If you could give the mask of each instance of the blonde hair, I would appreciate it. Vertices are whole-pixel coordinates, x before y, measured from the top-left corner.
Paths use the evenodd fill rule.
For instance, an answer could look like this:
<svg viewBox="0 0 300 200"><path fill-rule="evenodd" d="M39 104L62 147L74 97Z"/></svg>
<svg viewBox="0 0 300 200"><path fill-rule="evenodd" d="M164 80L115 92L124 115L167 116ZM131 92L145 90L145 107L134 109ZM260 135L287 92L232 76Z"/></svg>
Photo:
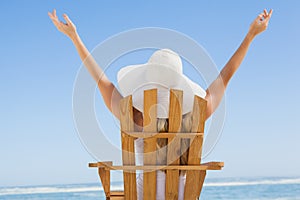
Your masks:
<svg viewBox="0 0 300 200"><path fill-rule="evenodd" d="M157 164L160 165L166 165L167 163L167 150L168 149L164 148L167 144L167 139L157 139L157 150L158 148L157 155ZM180 164L182 165L186 165L188 161L188 151L189 143L190 143L189 139L181 139L180 155ZM191 132L192 126L192 117L191 112L188 113L182 116L181 128L181 132ZM164 118L157 118L157 132L168 132L168 126L169 120ZM185 174L185 171L181 170L180 174Z"/></svg>

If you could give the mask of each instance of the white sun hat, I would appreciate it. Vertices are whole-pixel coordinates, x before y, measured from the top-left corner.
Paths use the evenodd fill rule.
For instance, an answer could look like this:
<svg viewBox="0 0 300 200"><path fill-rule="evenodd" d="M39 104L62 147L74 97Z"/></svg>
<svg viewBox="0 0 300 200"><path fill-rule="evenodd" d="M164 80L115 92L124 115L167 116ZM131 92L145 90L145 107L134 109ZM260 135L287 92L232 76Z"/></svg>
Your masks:
<svg viewBox="0 0 300 200"><path fill-rule="evenodd" d="M157 118L169 118L169 93L170 89L183 90L183 98L182 115L192 111L193 106L194 94L203 98L206 96L206 91L183 74L181 59L177 53L169 49L162 49L154 52L146 64L132 65L121 68L118 72L117 77L120 93L124 96L132 95L133 106L142 113L143 111L143 100L144 90L157 88L157 105L158 103L157 112Z"/></svg>

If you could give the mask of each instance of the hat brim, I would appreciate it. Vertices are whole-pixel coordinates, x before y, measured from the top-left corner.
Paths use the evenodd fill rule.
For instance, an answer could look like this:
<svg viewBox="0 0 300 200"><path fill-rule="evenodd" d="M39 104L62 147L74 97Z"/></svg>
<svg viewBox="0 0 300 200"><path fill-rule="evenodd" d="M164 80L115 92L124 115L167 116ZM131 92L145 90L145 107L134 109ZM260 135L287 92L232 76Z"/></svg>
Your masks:
<svg viewBox="0 0 300 200"><path fill-rule="evenodd" d="M205 90L197 84L184 75L177 72L168 67L158 64L145 63L147 64L135 65L131 65L123 68L119 70L117 77L119 88L121 93L124 97L130 95L132 95L133 106L141 112L143 112L143 100L144 90L152 89L157 88L158 93L157 104L158 102L157 113L157 118L168 118L169 108L169 90L174 89L183 90L183 99L182 114L185 114L191 111L193 106L194 94L203 98L207 95L206 94Z"/></svg>

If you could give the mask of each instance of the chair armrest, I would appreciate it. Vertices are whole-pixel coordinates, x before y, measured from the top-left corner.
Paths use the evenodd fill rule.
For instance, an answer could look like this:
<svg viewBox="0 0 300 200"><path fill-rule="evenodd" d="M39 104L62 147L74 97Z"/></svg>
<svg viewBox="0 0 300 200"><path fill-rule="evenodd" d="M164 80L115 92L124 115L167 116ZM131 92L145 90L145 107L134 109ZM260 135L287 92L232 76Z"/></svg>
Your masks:
<svg viewBox="0 0 300 200"><path fill-rule="evenodd" d="M164 165L146 165L142 166L128 165L123 165L115 166L106 164L104 164L108 162L100 162L96 163L89 163L89 167L94 167L107 170L121 170L128 171L143 170L147 171L160 170L176 169L181 170L221 170L224 166L224 162L211 162L205 163L198 165L168 165L170 166Z"/></svg>

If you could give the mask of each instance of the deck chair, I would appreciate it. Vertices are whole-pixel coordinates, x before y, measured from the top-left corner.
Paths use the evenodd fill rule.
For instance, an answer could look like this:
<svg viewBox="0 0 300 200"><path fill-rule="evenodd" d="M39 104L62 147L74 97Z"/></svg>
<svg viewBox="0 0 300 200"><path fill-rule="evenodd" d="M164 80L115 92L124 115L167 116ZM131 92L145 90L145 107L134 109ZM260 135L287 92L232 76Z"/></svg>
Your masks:
<svg viewBox="0 0 300 200"><path fill-rule="evenodd" d="M169 123L168 132L161 133L157 133L156 115L158 110L150 108L157 103L157 89L144 90L144 105L143 132L134 132L132 96L127 96L120 101L120 119L121 127L122 153L123 166L113 166L113 162L105 162L89 163L89 167L93 167L98 168L98 172L107 199L120 200L118 199L133 200L137 200L136 175L136 170L143 170L143 200L155 200L156 196L156 170L166 170L165 200L178 200L178 178L181 170L185 170L186 174L186 181L184 191L184 200L191 200L199 199L207 170L221 170L224 165L224 162L215 162L201 163L201 158L205 120L206 104L206 100L198 96L194 95L194 100L193 109L191 114L192 124L191 132L181 132L181 126L182 114L181 107L183 99L183 91L171 89L170 92L169 115ZM150 152L155 152L156 148L156 140L164 137L167 141L167 164L163 166L156 164L156 154ZM110 191L110 170L122 170L124 181L124 191ZM138 138L143 138L144 146L144 153L148 156L144 156L144 166L139 166L135 165L134 146L134 140ZM182 140L189 140L190 144L185 152L180 152L180 144ZM183 153L188 153L188 162L185 166L180 164L180 156Z"/></svg>

